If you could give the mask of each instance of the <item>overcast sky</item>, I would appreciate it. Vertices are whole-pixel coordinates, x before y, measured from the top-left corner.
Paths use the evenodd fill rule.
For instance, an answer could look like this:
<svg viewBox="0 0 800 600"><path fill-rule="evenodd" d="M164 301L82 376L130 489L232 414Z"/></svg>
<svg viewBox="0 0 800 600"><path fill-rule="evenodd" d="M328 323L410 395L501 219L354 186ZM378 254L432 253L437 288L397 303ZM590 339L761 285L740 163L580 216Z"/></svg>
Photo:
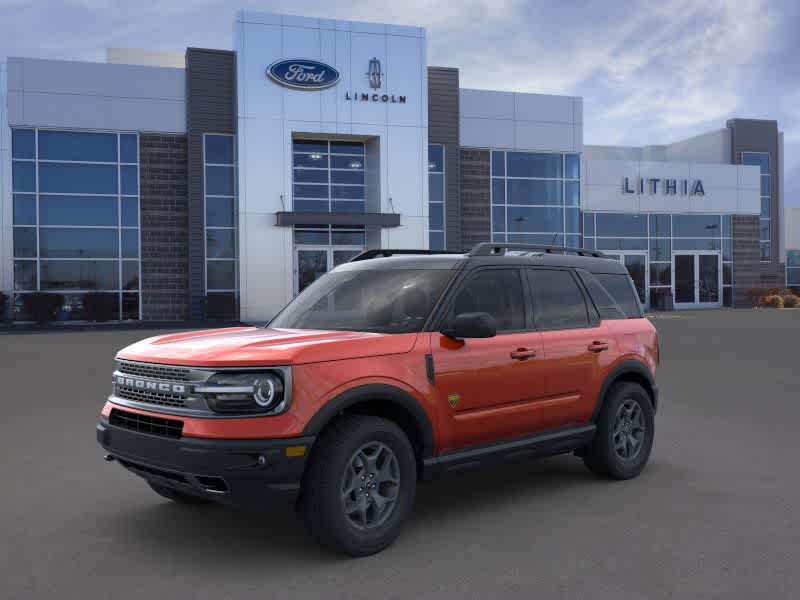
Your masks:
<svg viewBox="0 0 800 600"><path fill-rule="evenodd" d="M339 0L248 1L194 0L83 0L63 1L0 0L0 56L25 56L104 61L105 47L129 47L181 51L188 46L231 49L233 17L237 8L323 17L418 25L427 27L429 65L459 67L462 87L578 95L584 98L584 141L588 144L640 145L666 143L723 126L730 116L777 119L785 135L785 178L787 203L800 205L800 90L797 23L800 16L800 2L789 0L653 0L638 2L565 0L542 2L507 0L400 0L346 2Z"/></svg>

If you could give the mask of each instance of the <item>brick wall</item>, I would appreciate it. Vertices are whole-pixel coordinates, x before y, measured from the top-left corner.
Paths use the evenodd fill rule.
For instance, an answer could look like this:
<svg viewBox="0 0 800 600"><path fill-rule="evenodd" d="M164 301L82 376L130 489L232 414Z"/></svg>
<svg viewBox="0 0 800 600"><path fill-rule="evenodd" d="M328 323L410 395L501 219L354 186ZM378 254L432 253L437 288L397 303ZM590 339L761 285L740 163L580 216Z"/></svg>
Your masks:
<svg viewBox="0 0 800 600"><path fill-rule="evenodd" d="M461 245L467 250L477 243L491 241L490 159L490 152L486 150L462 149L460 155L460 167L461 183L460 187L461 205Z"/></svg>
<svg viewBox="0 0 800 600"><path fill-rule="evenodd" d="M187 173L187 141L185 135L149 134L140 134L140 169L142 302L143 319L154 321L182 321L188 318L188 214Z"/></svg>
<svg viewBox="0 0 800 600"><path fill-rule="evenodd" d="M748 290L755 287L768 287L781 288L785 287L785 271L782 263L760 263L759 232L759 218L755 216L733 216L733 247L734 307L741 308L751 307L751 302L747 294Z"/></svg>

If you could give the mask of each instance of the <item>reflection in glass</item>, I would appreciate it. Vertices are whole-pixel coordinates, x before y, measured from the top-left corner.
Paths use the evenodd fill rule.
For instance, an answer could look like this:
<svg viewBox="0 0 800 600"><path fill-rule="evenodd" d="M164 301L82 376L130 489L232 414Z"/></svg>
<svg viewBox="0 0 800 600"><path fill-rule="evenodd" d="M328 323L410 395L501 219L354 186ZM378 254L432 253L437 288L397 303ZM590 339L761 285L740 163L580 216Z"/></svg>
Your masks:
<svg viewBox="0 0 800 600"><path fill-rule="evenodd" d="M13 194L13 224L18 225L36 225L36 207L35 200L36 196L33 194Z"/></svg>
<svg viewBox="0 0 800 600"><path fill-rule="evenodd" d="M208 258L235 258L235 231L232 229L206 229L206 249Z"/></svg>
<svg viewBox="0 0 800 600"><path fill-rule="evenodd" d="M117 165L111 165L55 163L39 163L39 191L43 193L112 194L116 195L118 191L117 184Z"/></svg>
<svg viewBox="0 0 800 600"><path fill-rule="evenodd" d="M40 256L51 258L115 258L119 257L118 246L118 229L50 228L42 228L39 233Z"/></svg>
<svg viewBox="0 0 800 600"><path fill-rule="evenodd" d="M38 153L39 160L51 160L97 162L117 162L117 134L103 133L39 130Z"/></svg>
<svg viewBox="0 0 800 600"><path fill-rule="evenodd" d="M36 267L37 263L33 260L16 260L14 263L14 287L15 291L35 291L37 286Z"/></svg>
<svg viewBox="0 0 800 600"><path fill-rule="evenodd" d="M13 233L13 253L15 257L24 258L36 258L36 229L32 227L15 227Z"/></svg>
<svg viewBox="0 0 800 600"><path fill-rule="evenodd" d="M79 196L51 195L41 194L40 199L40 225L47 225L117 226L118 222L117 215L117 196Z"/></svg>
<svg viewBox="0 0 800 600"><path fill-rule="evenodd" d="M236 289L236 284L235 261L231 260L212 260L207 262L207 289L216 289L220 290L231 289Z"/></svg>
<svg viewBox="0 0 800 600"><path fill-rule="evenodd" d="M205 164L217 164L234 165L234 140L233 136L225 135L205 135Z"/></svg>
<svg viewBox="0 0 800 600"><path fill-rule="evenodd" d="M41 260L41 290L104 290L113 291L119 289L119 282L118 261L112 261L64 260L58 261Z"/></svg>

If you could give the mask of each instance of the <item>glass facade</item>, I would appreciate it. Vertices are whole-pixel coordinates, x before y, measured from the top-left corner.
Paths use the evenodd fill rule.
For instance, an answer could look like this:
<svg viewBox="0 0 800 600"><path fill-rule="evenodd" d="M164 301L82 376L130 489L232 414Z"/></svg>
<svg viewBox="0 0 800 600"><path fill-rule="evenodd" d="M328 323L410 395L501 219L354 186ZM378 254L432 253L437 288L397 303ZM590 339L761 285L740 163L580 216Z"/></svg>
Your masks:
<svg viewBox="0 0 800 600"><path fill-rule="evenodd" d="M786 275L787 287L800 288L800 250L787 250L786 271ZM796 292L800 292L800 289L796 289Z"/></svg>
<svg viewBox="0 0 800 600"><path fill-rule="evenodd" d="M746 165L759 166L761 174L761 199L760 228L760 258L762 262L769 262L771 259L771 245L770 226L771 210L770 206L771 194L770 167L770 157L769 153L763 152L741 152L741 164Z"/></svg>
<svg viewBox="0 0 800 600"><path fill-rule="evenodd" d="M206 276L206 291L211 303L215 305L230 305L235 298L238 288L237 247L237 214L236 149L235 136L223 134L204 134L204 141Z"/></svg>
<svg viewBox="0 0 800 600"><path fill-rule="evenodd" d="M365 212L365 146L363 142L312 140L294 139L293 144L293 206L295 211L354 212Z"/></svg>
<svg viewBox="0 0 800 600"><path fill-rule="evenodd" d="M138 135L129 133L13 129L12 135L13 245L14 263L15 319L26 319L24 294L37 291L58 293L63 299L55 320L83 320L91 317L86 308L87 294L102 294L111 308L111 319L134 320L140 318L140 260Z"/></svg>
<svg viewBox="0 0 800 600"><path fill-rule="evenodd" d="M494 150L491 154L491 164L492 242L530 243L573 246L580 246L580 159L578 154L521 152Z"/></svg>
<svg viewBox="0 0 800 600"><path fill-rule="evenodd" d="M429 194L429 249L445 249L445 221L444 212L445 190L444 161L444 146L440 144L430 144L428 148Z"/></svg>
<svg viewBox="0 0 800 600"><path fill-rule="evenodd" d="M688 251L719 253L721 261L723 306L732 305L733 264L732 247L732 217L728 215L605 213L586 212L583 216L584 247L600 250L607 254L639 254L647 257L646 271L649 275L642 291L649 290L650 305L657 306L656 296L671 292L673 281L673 253Z"/></svg>

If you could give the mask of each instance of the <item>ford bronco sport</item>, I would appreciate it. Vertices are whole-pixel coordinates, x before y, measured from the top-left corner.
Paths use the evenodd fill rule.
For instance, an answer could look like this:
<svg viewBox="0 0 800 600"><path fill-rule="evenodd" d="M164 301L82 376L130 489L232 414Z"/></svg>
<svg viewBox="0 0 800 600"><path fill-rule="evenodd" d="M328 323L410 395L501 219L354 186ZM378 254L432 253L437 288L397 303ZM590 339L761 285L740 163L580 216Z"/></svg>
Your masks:
<svg viewBox="0 0 800 600"><path fill-rule="evenodd" d="M142 478L160 495L180 503L220 502L261 507L279 495L294 497L314 537L332 549L356 556L379 552L395 539L412 510L417 480L449 471L522 457L575 453L597 475L620 480L634 477L643 470L651 451L658 394L654 379L659 357L657 332L644 316L626 267L593 250L485 243L464 254L429 251L368 250L316 281L293 300L265 327L240 327L164 335L140 341L118 352L112 392L102 411L96 434L107 456Z"/></svg>

